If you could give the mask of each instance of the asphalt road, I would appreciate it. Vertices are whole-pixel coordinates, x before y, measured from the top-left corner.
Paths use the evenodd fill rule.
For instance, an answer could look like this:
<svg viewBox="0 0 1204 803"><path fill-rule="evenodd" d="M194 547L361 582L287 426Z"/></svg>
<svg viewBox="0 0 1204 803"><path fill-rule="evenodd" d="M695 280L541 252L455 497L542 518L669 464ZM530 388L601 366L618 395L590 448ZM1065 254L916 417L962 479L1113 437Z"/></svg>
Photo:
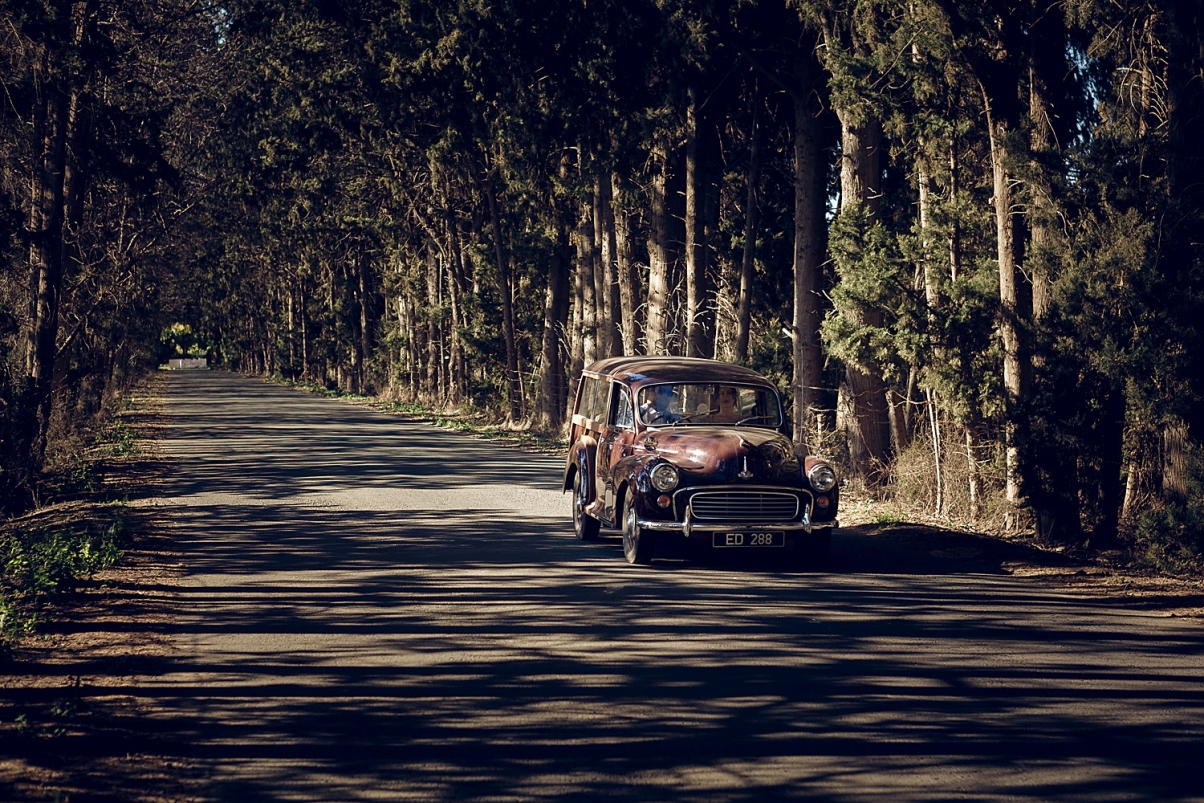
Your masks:
<svg viewBox="0 0 1204 803"><path fill-rule="evenodd" d="M1204 800L1204 630L1198 621L1162 617L1043 588L1001 572L961 572L894 564L848 534L837 535L830 569L800 575L755 567L627 566L615 536L590 545L573 540L559 459L534 456L357 407L219 372L170 374L164 449L176 465L165 499L186 568L170 670L146 683L152 718L204 776L204 797L222 801L382 800L931 801L955 800L1130 801Z"/></svg>

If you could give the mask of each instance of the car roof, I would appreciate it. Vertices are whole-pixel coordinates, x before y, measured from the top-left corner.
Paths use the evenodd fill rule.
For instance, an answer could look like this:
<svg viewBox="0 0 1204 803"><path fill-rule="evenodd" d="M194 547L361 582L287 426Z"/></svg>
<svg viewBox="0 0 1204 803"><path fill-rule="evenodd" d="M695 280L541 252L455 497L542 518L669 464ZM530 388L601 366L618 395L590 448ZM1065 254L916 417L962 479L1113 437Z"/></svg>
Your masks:
<svg viewBox="0 0 1204 803"><path fill-rule="evenodd" d="M770 381L750 368L714 360L682 357L637 357L628 356L609 358L595 362L585 368L585 372L608 376L634 386L665 382L726 382L774 387Z"/></svg>

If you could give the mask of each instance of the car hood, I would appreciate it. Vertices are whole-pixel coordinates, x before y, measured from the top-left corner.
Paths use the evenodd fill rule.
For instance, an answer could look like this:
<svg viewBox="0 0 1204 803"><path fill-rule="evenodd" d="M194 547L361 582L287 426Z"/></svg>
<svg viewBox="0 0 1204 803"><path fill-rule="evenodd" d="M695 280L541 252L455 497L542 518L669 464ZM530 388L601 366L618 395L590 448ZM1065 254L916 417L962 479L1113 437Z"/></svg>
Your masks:
<svg viewBox="0 0 1204 803"><path fill-rule="evenodd" d="M801 467L792 442L779 432L767 428L708 426L650 429L643 438L644 449L671 462L683 472L688 484L700 482L766 484L775 484L799 487L802 483Z"/></svg>

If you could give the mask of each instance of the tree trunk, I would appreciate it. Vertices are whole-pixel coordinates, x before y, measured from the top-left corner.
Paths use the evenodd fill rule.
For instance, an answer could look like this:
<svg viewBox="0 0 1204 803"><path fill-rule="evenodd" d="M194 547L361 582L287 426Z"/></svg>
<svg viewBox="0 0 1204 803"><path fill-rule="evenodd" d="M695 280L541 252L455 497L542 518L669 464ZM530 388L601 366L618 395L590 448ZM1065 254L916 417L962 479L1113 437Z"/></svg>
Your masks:
<svg viewBox="0 0 1204 803"><path fill-rule="evenodd" d="M929 389L927 404L933 448L935 479L935 490L934 513L938 517L942 515L945 507L944 496L943 457L942 438L937 407L935 400L936 394Z"/></svg>
<svg viewBox="0 0 1204 803"><path fill-rule="evenodd" d="M1188 427L1181 419L1172 421L1163 431L1163 449L1162 484L1163 498L1168 504L1185 504L1187 500L1187 459Z"/></svg>
<svg viewBox="0 0 1204 803"><path fill-rule="evenodd" d="M616 252L616 267L622 316L621 325L623 353L629 355L640 353L639 345L642 335L637 316L639 306L638 299L642 296L632 237L631 212L626 208L622 181L617 173L612 175L612 199Z"/></svg>
<svg viewBox="0 0 1204 803"><path fill-rule="evenodd" d="M984 92L992 162L999 277L1000 312L998 331L1003 351L1003 383L1009 418L1005 431L1006 467L1006 499L1013 508L1021 504L1022 488L1022 471L1014 421L1010 420L1026 388L1027 374L1020 332L1023 317L1019 277L1018 243L1015 228L1017 223L1012 210L1012 177L1008 167L1007 143L1011 128L1007 120L993 113L990 97Z"/></svg>
<svg viewBox="0 0 1204 803"><path fill-rule="evenodd" d="M624 346L622 337L623 315L621 293L616 260L617 243L615 219L612 196L612 188L609 171L600 171L595 174L594 191L594 211L595 241L599 247L603 294L598 307L604 311L600 317L599 334L600 353L606 357L617 356L623 353Z"/></svg>
<svg viewBox="0 0 1204 803"><path fill-rule="evenodd" d="M960 274L962 250L961 241L960 216L955 214L950 223L949 240L950 272L950 283L956 283ZM950 164L949 197L950 202L956 204L959 192L960 159L958 154L956 137L951 140L949 159Z"/></svg>
<svg viewBox="0 0 1204 803"><path fill-rule="evenodd" d="M818 413L820 388L822 383L822 355L820 345L819 279L825 247L825 194L826 178L824 166L822 128L813 92L801 91L794 96L794 239L793 262L794 285L793 344L793 438L801 445ZM800 58L802 86L808 91L818 81L818 64L812 64L809 55Z"/></svg>
<svg viewBox="0 0 1204 803"><path fill-rule="evenodd" d="M448 278L448 286L451 310L450 355L451 370L450 387L450 403L458 406L462 401L466 390L465 357L460 331L468 324L465 318L463 299L466 283L466 270L463 245L456 217L448 204L445 208L447 234L450 254Z"/></svg>
<svg viewBox="0 0 1204 803"><path fill-rule="evenodd" d="M922 155L916 162L919 209L919 223L921 242L921 264L926 305L930 312L928 320L932 321L932 312L940 308L941 304L937 274L931 259L931 243L929 239L931 224L931 183L925 159Z"/></svg>
<svg viewBox="0 0 1204 803"><path fill-rule="evenodd" d="M305 278L303 274L298 280L298 297L300 332L300 345L301 377L305 380L310 380L309 347L308 314L308 300L306 295Z"/></svg>
<svg viewBox="0 0 1204 803"><path fill-rule="evenodd" d="M498 279L503 321L503 332L506 366L506 383L508 419L514 423L521 419L519 372L513 308L513 291L508 258L503 245L500 217L492 181L487 178L483 182L492 226L495 255L497 261Z"/></svg>
<svg viewBox="0 0 1204 803"><path fill-rule="evenodd" d="M686 357L711 357L713 350L713 332L710 283L708 274L709 248L707 225L710 190L710 138L709 121L699 118L696 89L689 87L686 126L685 250L686 306L686 330L685 335Z"/></svg>
<svg viewBox="0 0 1204 803"><path fill-rule="evenodd" d="M569 299L569 249L557 242L550 255L541 352L541 366L538 396L533 406L536 412L536 428L546 431L554 431L560 429L564 408L563 397L564 373L560 358L560 340ZM562 234L558 239L568 240Z"/></svg>
<svg viewBox="0 0 1204 803"><path fill-rule="evenodd" d="M1051 182L1046 165L1057 144L1052 122L1055 111L1051 104L1048 81L1060 79L1066 72L1067 34L1060 14L1044 14L1034 21L1029 30L1029 81L1030 171L1028 212L1029 238L1024 267L1031 284L1033 321L1039 322L1046 317L1050 303L1051 267L1055 264L1049 227L1053 206Z"/></svg>
<svg viewBox="0 0 1204 803"><path fill-rule="evenodd" d="M565 406L565 419L568 419L572 412L571 407L574 402L576 391L580 376L585 365L583 312L584 306L584 278L580 266L580 252L577 253L577 269L573 271L572 294L572 307L571 330L569 334L570 348L569 384ZM572 239L577 239L575 233Z"/></svg>
<svg viewBox="0 0 1204 803"><path fill-rule="evenodd" d="M869 484L876 484L884 480L891 455L891 431L886 384L874 369L849 364L846 368L846 381L850 390L850 401L853 414L848 423L850 448L855 469ZM880 190L882 132L880 124L875 118L855 124L851 123L847 114L841 114L842 142L841 183L841 214L860 214L864 209L867 225L872 225L878 221ZM882 312L870 310L855 316L857 325L879 328L883 326Z"/></svg>
<svg viewBox="0 0 1204 803"><path fill-rule="evenodd" d="M415 310L416 299L406 303L405 318L409 335L407 340L408 346L408 362L409 384L411 397L415 399L421 399L422 395L420 383L421 353L421 347L417 317Z"/></svg>
<svg viewBox="0 0 1204 803"><path fill-rule="evenodd" d="M757 243L758 207L758 195L757 190L760 168L760 134L757 111L760 103L754 102L753 111L750 127L750 151L746 179L746 202L744 239L736 317L735 358L737 362L744 363L748 361L749 336L751 324L751 305Z"/></svg>
<svg viewBox="0 0 1204 803"><path fill-rule="evenodd" d="M369 292L367 260L363 252L363 243L356 245L356 263L358 287L359 313L359 336L360 370L357 382L359 386L359 392L366 393L370 392L368 362L372 354L372 300Z"/></svg>
<svg viewBox="0 0 1204 803"><path fill-rule="evenodd" d="M657 142L651 153L652 173L649 189L650 226L648 243L649 261L649 278L645 352L650 355L669 354L668 330L669 274L670 239L667 188L669 166L664 144Z"/></svg>
<svg viewBox="0 0 1204 803"><path fill-rule="evenodd" d="M293 380L297 374L296 368L297 360L297 338L296 334L297 324L295 310L295 287L292 277L286 277L285 290L287 294L286 307L287 321L288 367L286 377Z"/></svg>
<svg viewBox="0 0 1204 803"><path fill-rule="evenodd" d="M1190 272L1200 261L1198 230L1195 225L1199 210L1204 204L1204 151L1198 146L1199 133L1204 122L1204 90L1199 77L1204 68L1204 10L1199 3L1166 3L1167 68L1166 72L1168 132L1167 177L1168 206L1173 220L1159 261L1166 286L1176 290L1187 285ZM1187 499L1187 455L1189 443L1189 425L1182 410L1175 409L1177 400L1171 400L1163 425L1162 487L1164 499L1169 503L1184 504ZM1195 311L1176 311L1176 315L1192 317Z"/></svg>
<svg viewBox="0 0 1204 803"><path fill-rule="evenodd" d="M611 356L610 327L608 304L609 293L606 285L600 236L601 225L598 219L599 205L597 182L593 181L590 187L590 198L586 203L587 208L584 225L588 226L586 240L589 246L589 259L593 275L594 318L595 324L594 332L596 355L599 360Z"/></svg>
<svg viewBox="0 0 1204 803"><path fill-rule="evenodd" d="M598 302L593 235L592 203L582 201L575 238L576 254L576 268L581 296L581 312L582 354L585 365L589 365L598 359L599 353L597 337L598 327Z"/></svg>
<svg viewBox="0 0 1204 803"><path fill-rule="evenodd" d="M439 350L438 301L439 263L435 244L428 240L426 247L426 269L425 273L426 293L426 375L425 394L432 407L438 408L442 402L439 385Z"/></svg>
<svg viewBox="0 0 1204 803"><path fill-rule="evenodd" d="M979 448L979 439L976 420L972 418L965 424L965 442L967 462L968 482L969 514L972 521L976 521L981 515L981 485L978 456Z"/></svg>
<svg viewBox="0 0 1204 803"><path fill-rule="evenodd" d="M26 352L26 397L30 420L28 451L31 465L35 471L40 469L44 460L52 401L52 383L63 279L65 182L67 177L68 136L73 92L49 81L42 85L34 128L38 150L31 186L30 219L31 244L30 248L31 284L30 324Z"/></svg>

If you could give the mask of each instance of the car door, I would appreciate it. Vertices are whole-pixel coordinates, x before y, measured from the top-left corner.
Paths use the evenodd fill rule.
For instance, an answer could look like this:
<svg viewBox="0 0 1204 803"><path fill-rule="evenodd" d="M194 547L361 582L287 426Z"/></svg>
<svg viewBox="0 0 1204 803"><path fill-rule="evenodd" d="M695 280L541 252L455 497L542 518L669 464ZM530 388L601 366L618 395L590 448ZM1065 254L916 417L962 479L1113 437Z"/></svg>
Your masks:
<svg viewBox="0 0 1204 803"><path fill-rule="evenodd" d="M631 453L634 436L634 409L630 389L621 383L613 383L613 391L603 434L599 441L597 464L599 468L599 487L604 499L604 515L611 522L617 521L616 501L617 485L615 465Z"/></svg>

